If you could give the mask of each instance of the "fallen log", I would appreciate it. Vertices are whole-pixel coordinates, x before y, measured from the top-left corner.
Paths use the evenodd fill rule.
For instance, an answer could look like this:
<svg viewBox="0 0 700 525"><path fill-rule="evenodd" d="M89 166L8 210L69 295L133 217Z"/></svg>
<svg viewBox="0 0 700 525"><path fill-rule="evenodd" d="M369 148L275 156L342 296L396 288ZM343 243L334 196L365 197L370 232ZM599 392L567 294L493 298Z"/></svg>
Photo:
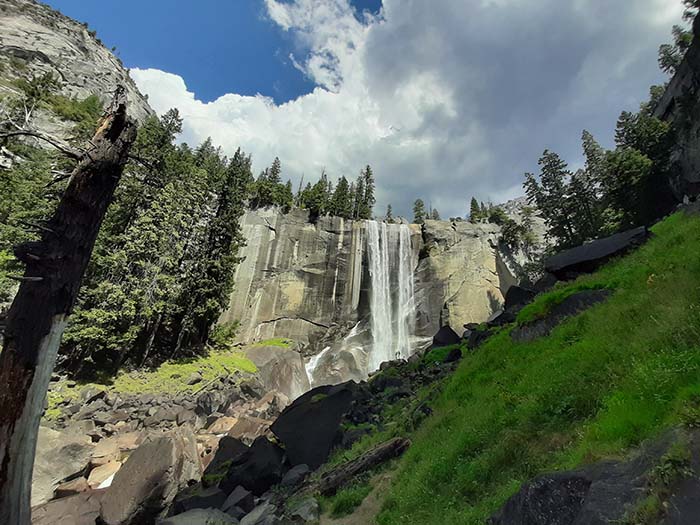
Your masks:
<svg viewBox="0 0 700 525"><path fill-rule="evenodd" d="M410 439L402 438L394 438L379 445L358 457L329 471L322 474L320 478L311 485L310 490L326 496L335 494L337 490L351 481L357 476L374 468L392 459L401 455L407 450L411 443Z"/></svg>

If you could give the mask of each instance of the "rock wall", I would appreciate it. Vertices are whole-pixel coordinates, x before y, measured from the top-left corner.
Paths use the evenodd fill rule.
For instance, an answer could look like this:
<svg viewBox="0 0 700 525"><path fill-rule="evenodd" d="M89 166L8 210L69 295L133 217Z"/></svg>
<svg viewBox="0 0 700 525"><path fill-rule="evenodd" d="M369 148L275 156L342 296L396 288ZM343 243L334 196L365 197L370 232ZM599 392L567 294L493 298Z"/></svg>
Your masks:
<svg viewBox="0 0 700 525"><path fill-rule="evenodd" d="M288 338L298 343L298 348L306 358L306 369L312 371L311 386L363 378L368 371L367 352L372 340L369 326L370 282L368 266L366 222L345 220L335 217L322 217L314 225L305 210L294 210L286 215L271 208L247 212L241 221L247 244L241 253L243 259L237 270L228 309L221 316L220 323L239 323L238 342L243 345L278 338ZM424 226L410 225L412 247L415 257L414 277L416 308L416 329L411 343L414 350L426 346L441 326L448 324L460 334L465 323L484 321L502 306L505 292L516 280L506 264L504 254L498 245L499 227L492 224L472 224L467 222L427 221Z"/></svg>
<svg viewBox="0 0 700 525"><path fill-rule="evenodd" d="M693 23L694 40L685 57L660 100L654 112L655 116L673 123L677 131L676 144L672 157L673 167L671 185L677 200L683 200L685 196L695 197L700 194L700 17Z"/></svg>
<svg viewBox="0 0 700 525"><path fill-rule="evenodd" d="M44 4L30 0L0 0L0 61L3 66L0 76L0 94L15 92L11 80L20 76L28 77L50 72L61 81L63 95L83 99L90 95L98 95L103 102L108 102L116 84L121 84L125 86L132 116L141 121L153 113L145 98L138 90L120 61L112 52L106 49L94 34L90 34L87 26L73 20ZM60 133L67 128L58 121L51 121L46 114L36 116L40 121L37 125L46 133Z"/></svg>

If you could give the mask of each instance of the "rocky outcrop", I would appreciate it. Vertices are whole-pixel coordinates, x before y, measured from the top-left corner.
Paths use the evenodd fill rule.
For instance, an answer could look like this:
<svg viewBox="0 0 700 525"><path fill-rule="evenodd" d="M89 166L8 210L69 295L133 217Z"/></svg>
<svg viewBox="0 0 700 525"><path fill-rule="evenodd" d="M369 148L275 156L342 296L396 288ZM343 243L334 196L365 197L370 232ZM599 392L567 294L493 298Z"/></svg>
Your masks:
<svg viewBox="0 0 700 525"><path fill-rule="evenodd" d="M61 482L80 476L86 472L93 449L91 438L77 429L62 432L44 427L40 427L38 436L37 449L34 465L31 504L35 506L51 500L55 490Z"/></svg>
<svg viewBox="0 0 700 525"><path fill-rule="evenodd" d="M623 255L639 246L647 240L650 234L646 227L642 226L603 238L594 240L588 243L558 253L545 261L545 271L561 280L569 280L574 279L581 274L594 272L612 258Z"/></svg>
<svg viewBox="0 0 700 525"><path fill-rule="evenodd" d="M121 61L111 51L107 50L88 27L64 15L45 4L31 0L1 0L0 5L0 61L3 65L2 77L7 80L21 76L28 76L52 73L62 84L61 92L67 96L82 99L95 94L104 102L108 101L116 85L120 84L126 87L130 115L139 121L154 113L129 76ZM60 122L41 122L42 131L49 133L64 130ZM0 82L0 93L14 90L9 82Z"/></svg>
<svg viewBox="0 0 700 525"><path fill-rule="evenodd" d="M694 40L654 110L654 116L673 123L677 131L674 148L671 158L673 164L671 186L676 198L681 202L686 196L695 197L700 195L700 117L700 58L700 18L697 18L693 25Z"/></svg>
<svg viewBox="0 0 700 525"><path fill-rule="evenodd" d="M698 469L700 465L700 451L697 433L687 436L682 432L674 432L644 447L636 455L625 461L603 461L572 471L547 474L525 484L521 488L489 522L493 525L595 525L609 523L640 523L689 524L697 521ZM645 497L659 502L657 508L644 504Z"/></svg>
<svg viewBox="0 0 700 525"><path fill-rule="evenodd" d="M202 472L195 437L191 430L185 428L163 436L152 439L140 446L129 458L122 469L117 472L113 482L102 498L100 516L106 525L123 525L147 523L160 514L174 499L177 494L191 484L200 480Z"/></svg>
<svg viewBox="0 0 700 525"><path fill-rule="evenodd" d="M238 323L237 339L256 364L267 388L278 390L291 399L316 386L366 379L378 364L372 353L375 339L372 329L371 307L373 290L368 222L343 220L337 217L320 217L313 223L307 211L294 209L286 215L273 208L248 211L242 219L242 229L247 242L241 253L242 261L236 270L234 287L227 310L220 317L219 323ZM460 335L465 323L485 321L503 305L505 292L519 279L522 268L530 256L521 250L515 252L499 244L500 227L494 224L474 224L464 221L427 221L424 225L407 225L409 233L415 307L408 342L411 353L427 347L438 330L447 325ZM265 342L274 338L290 339L298 345L291 350L268 348ZM526 200L518 199L505 204L515 221L520 220ZM389 252L399 249L398 225L388 229ZM391 263L388 267L392 289L400 272ZM535 217L535 237L542 241L542 220ZM405 304L394 297L393 303ZM257 348L250 345L263 342Z"/></svg>
<svg viewBox="0 0 700 525"><path fill-rule="evenodd" d="M449 325L456 333L461 333L465 323L486 321L491 314L502 306L505 292L512 284L516 284L516 279L503 261L498 245L500 229L496 224L474 224L467 222L427 221L423 227L423 241L422 256L416 272L417 335L432 337L442 326Z"/></svg>

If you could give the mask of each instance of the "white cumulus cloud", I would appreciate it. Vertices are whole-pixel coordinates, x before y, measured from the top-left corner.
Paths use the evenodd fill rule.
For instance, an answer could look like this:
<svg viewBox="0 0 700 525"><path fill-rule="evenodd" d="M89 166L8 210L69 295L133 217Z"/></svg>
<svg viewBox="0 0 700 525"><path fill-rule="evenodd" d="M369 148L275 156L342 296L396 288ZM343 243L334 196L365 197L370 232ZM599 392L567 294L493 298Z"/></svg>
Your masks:
<svg viewBox="0 0 700 525"><path fill-rule="evenodd" d="M203 102L187 89L186 80L173 72L133 68L130 73L157 113L177 106L184 120L183 140L195 145L209 136L229 154L239 147L252 154L256 171L280 156L285 174L296 182L302 177L313 182L324 168L332 177L355 176L366 163L372 165L377 178L378 215L389 202L400 213L409 214L412 201L420 197L439 209L444 217L465 214L470 196L497 202L521 194L522 172L536 169L537 158L546 147L577 163L580 133L585 127L609 145L616 117L622 109L634 109L646 97L649 85L664 80L656 65L656 48L670 37L670 26L680 20L681 8L678 0L635 0L633 10L627 0L385 0L379 15L357 14L347 0L263 0L270 20L294 36L303 52L291 55L294 65L318 86L312 92L280 105L267 97L226 94L211 102Z"/></svg>

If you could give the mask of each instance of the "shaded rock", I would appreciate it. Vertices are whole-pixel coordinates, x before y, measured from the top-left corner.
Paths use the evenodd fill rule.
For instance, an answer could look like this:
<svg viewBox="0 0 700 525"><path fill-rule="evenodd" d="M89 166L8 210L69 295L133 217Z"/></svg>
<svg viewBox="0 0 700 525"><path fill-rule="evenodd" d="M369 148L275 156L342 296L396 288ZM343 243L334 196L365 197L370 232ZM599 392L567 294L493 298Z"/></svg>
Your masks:
<svg viewBox="0 0 700 525"><path fill-rule="evenodd" d="M543 475L523 485L519 492L510 498L499 512L490 519L491 525L597 525L620 522L625 514L636 507L647 495L649 473L662 461L662 457L677 438L677 434L673 432L644 447L628 461L603 461L577 470ZM696 439L691 448L695 462L700 461L700 448ZM679 525L682 521L670 521Z"/></svg>
<svg viewBox="0 0 700 525"><path fill-rule="evenodd" d="M87 491L90 487L88 485L86 478L81 476L70 481L61 484L55 489L54 496L56 499L71 496L83 492Z"/></svg>
<svg viewBox="0 0 700 525"><path fill-rule="evenodd" d="M280 482L284 473L283 459L284 453L281 448L271 442L266 438L262 437L255 440L249 449L241 456L232 461L223 480L219 484L220 488L228 493L239 485L257 495L261 495L274 485Z"/></svg>
<svg viewBox="0 0 700 525"><path fill-rule="evenodd" d="M318 522L320 515L320 510L319 505L316 499L312 497L308 497L293 505L289 513L292 520L297 523L313 523Z"/></svg>
<svg viewBox="0 0 700 525"><path fill-rule="evenodd" d="M194 434L186 427L182 427L176 431L147 441L130 455L127 461L117 473L102 502L101 509L101 518L108 525L125 525L145 523L157 516L172 502L177 493L193 482L199 481L201 472Z"/></svg>
<svg viewBox="0 0 700 525"><path fill-rule="evenodd" d="M229 465L234 462L239 461L248 452L249 447L240 440L229 436L225 436L220 439L215 453L213 458L209 463L204 472L203 480L206 485L212 477L217 482L216 478L221 478L226 474Z"/></svg>
<svg viewBox="0 0 700 525"><path fill-rule="evenodd" d="M561 280L570 280L583 273L592 273L612 258L626 253L642 244L649 237L649 233L645 226L633 229L587 243L583 245L564 251L545 260L545 270Z"/></svg>
<svg viewBox="0 0 700 525"><path fill-rule="evenodd" d="M317 387L298 398L284 410L270 428L284 445L288 457L292 465L306 464L312 469L316 469L328 458L343 415L349 411L355 395L356 388L354 383L349 382L339 385Z"/></svg>
<svg viewBox="0 0 700 525"><path fill-rule="evenodd" d="M432 348L447 346L461 343L461 339L457 333L449 326L443 326L433 337Z"/></svg>
<svg viewBox="0 0 700 525"><path fill-rule="evenodd" d="M238 485L231 493L221 507L225 512L234 507L237 507L245 513L251 512L255 506L253 493Z"/></svg>
<svg viewBox="0 0 700 525"><path fill-rule="evenodd" d="M536 320L530 323L515 327L511 332L512 339L517 342L525 342L532 341L548 334L559 324L565 319L582 312L598 303L605 301L612 293L611 290L601 289L599 290L585 290L574 294L566 298L560 303L552 307L545 317Z"/></svg>
<svg viewBox="0 0 700 525"><path fill-rule="evenodd" d="M455 362L461 359L462 357L462 350L459 348L454 348L449 351L449 353L444 357L443 361L444 363L448 363Z"/></svg>
<svg viewBox="0 0 700 525"><path fill-rule="evenodd" d="M516 320L516 316L513 312L505 310L499 310L492 314L486 322L487 326L492 327L504 326L505 325L513 322Z"/></svg>
<svg viewBox="0 0 700 525"><path fill-rule="evenodd" d="M275 515L276 510L276 506L268 502L264 502L244 517L240 522L241 525L273 525L278 523L279 521Z"/></svg>
<svg viewBox="0 0 700 525"><path fill-rule="evenodd" d="M303 482L310 472L309 466L302 464L301 465L297 465L288 471L284 476L281 481L281 485L287 487L295 487L299 485Z"/></svg>
<svg viewBox="0 0 700 525"><path fill-rule="evenodd" d="M145 427L149 427L156 426L163 422L171 422L176 421L177 417L177 413L174 408L167 407L161 407L156 410L154 414L144 419L143 423Z"/></svg>
<svg viewBox="0 0 700 525"><path fill-rule="evenodd" d="M75 495L51 501L37 507L32 508L32 525L95 525L97 519L99 515L101 500L105 494L105 490L89 490Z"/></svg>
<svg viewBox="0 0 700 525"><path fill-rule="evenodd" d="M550 290L559 281L556 276L555 276L550 273L545 272L543 276L535 282L533 286L533 290L537 293L541 293Z"/></svg>
<svg viewBox="0 0 700 525"><path fill-rule="evenodd" d="M512 312L516 312L524 306L532 301L537 294L536 292L513 284L507 291L505 297L504 310Z"/></svg>
<svg viewBox="0 0 700 525"><path fill-rule="evenodd" d="M194 411L183 408L177 412L176 421L179 426L186 424L194 424L196 421L196 416Z"/></svg>
<svg viewBox="0 0 700 525"><path fill-rule="evenodd" d="M238 525L238 520L220 510L213 508L202 509L198 508L164 519L160 519L155 523L158 525Z"/></svg>
<svg viewBox="0 0 700 525"><path fill-rule="evenodd" d="M196 484L177 495L174 501L174 509L177 514L185 512L194 509L221 508L226 500L226 495L222 490L217 487L211 487L205 488L200 484Z"/></svg>
<svg viewBox="0 0 700 525"><path fill-rule="evenodd" d="M53 497L54 491L61 482L81 475L86 472L89 463L93 448L91 440L88 436L79 434L69 429L62 431L53 430L40 425L33 473L31 503L33 507L49 500Z"/></svg>

